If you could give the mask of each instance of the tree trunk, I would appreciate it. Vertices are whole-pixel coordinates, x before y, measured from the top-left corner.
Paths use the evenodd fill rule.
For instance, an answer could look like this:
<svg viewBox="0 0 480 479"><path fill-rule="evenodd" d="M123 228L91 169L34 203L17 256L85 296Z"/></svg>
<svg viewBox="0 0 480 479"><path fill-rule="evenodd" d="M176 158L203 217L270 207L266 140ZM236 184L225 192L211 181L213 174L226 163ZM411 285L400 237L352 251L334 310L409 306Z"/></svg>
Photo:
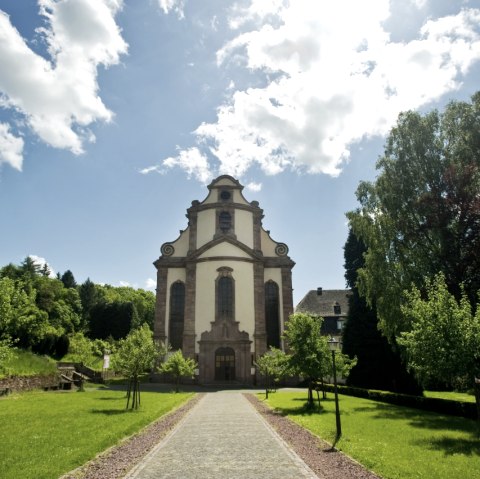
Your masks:
<svg viewBox="0 0 480 479"><path fill-rule="evenodd" d="M311 407L313 406L313 396L312 385L312 381L309 381L308 386L308 406Z"/></svg>

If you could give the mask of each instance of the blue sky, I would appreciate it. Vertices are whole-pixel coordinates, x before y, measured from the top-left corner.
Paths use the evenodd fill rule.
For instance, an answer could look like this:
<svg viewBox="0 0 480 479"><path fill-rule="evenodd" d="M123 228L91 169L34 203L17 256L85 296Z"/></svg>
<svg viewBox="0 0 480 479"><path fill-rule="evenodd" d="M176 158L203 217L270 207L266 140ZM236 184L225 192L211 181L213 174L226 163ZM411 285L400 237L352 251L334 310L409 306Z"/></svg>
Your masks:
<svg viewBox="0 0 480 479"><path fill-rule="evenodd" d="M322 0L242 0L238 2L222 0L0 0L0 265L19 262L28 254L46 261L56 273L70 269L79 283L89 277L96 282L154 289L155 270L152 264L162 243L174 240L186 225L185 213L192 200L206 198L206 184L221 173L235 175L245 186L245 198L258 201L265 212L264 225L275 240L287 243L294 262L293 279L295 304L312 288L344 288L343 247L347 234L345 212L356 207L355 190L361 180L373 180L386 135L401 110L442 108L449 99L467 100L480 86L480 1L415 0Z"/></svg>

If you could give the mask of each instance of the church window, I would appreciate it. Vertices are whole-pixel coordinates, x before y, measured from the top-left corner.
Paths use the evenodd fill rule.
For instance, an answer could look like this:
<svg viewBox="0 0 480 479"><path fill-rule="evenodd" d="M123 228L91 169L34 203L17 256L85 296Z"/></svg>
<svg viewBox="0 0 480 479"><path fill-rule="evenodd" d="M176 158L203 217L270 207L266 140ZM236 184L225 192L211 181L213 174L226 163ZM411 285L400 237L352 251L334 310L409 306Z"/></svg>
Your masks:
<svg viewBox="0 0 480 479"><path fill-rule="evenodd" d="M231 228L232 224L232 220L231 215L229 212L223 211L219 214L219 226L220 230L224 233L227 233Z"/></svg>
<svg viewBox="0 0 480 479"><path fill-rule="evenodd" d="M217 311L219 319L233 319L233 294L234 290L233 285L233 279L229 276L223 276L219 278L217 286Z"/></svg>
<svg viewBox="0 0 480 479"><path fill-rule="evenodd" d="M229 191L223 190L220 194L220 198L225 201L231 199L231 193Z"/></svg>
<svg viewBox="0 0 480 479"><path fill-rule="evenodd" d="M267 339L267 345L268 347L272 346L278 348L280 347L280 329L279 306L279 289L277 284L272 281L268 281L265 285L265 315Z"/></svg>
<svg viewBox="0 0 480 479"><path fill-rule="evenodd" d="M170 296L170 316L169 341L174 351L182 348L184 327L185 294L185 284L179 281L171 285Z"/></svg>

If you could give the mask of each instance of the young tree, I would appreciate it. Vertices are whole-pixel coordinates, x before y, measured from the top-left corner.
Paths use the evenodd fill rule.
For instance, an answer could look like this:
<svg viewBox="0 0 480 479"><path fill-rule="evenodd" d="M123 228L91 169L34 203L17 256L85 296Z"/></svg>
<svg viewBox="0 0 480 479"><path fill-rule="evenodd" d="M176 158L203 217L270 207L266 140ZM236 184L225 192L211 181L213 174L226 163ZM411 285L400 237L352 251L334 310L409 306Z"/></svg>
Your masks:
<svg viewBox="0 0 480 479"><path fill-rule="evenodd" d="M415 287L408 293L406 304L402 306L402 311L411 323L412 327L410 331L402 333L398 341L401 345L405 347L408 364L423 385L428 386L443 386L463 390L474 387L476 377L480 377L480 307L474 315L466 294L458 301L448 290L443 273L439 274L432 281L428 281L426 298L422 298L420 290Z"/></svg>
<svg viewBox="0 0 480 479"><path fill-rule="evenodd" d="M270 346L270 349L255 362L255 365L258 369L259 373L265 377L266 398L268 399L269 388L272 380L274 385L280 381L288 375L290 371L290 357L281 350Z"/></svg>
<svg viewBox="0 0 480 479"><path fill-rule="evenodd" d="M480 92L473 95L471 103L451 102L441 114L436 110L424 115L414 112L402 113L387 139L384 154L377 163L379 174L374 183L362 182L357 191L360 208L347 214L354 234L366 244L365 265L359 270L358 287L370 305L376 304L381 328L390 340L412 326L402 313L403 291L410 289L412 282L418 289L423 287L424 278L443 272L448 289L458 300L463 296L459 284L464 284L464 288L471 305L474 306L480 286Z"/></svg>
<svg viewBox="0 0 480 479"><path fill-rule="evenodd" d="M129 382L127 394L127 403L126 408L128 409L131 398L131 409L137 409L140 404L140 383L139 379L141 374L149 370L153 367L157 352L153 339L153 334L146 324L140 328L132 331L125 339L121 340L116 354L113 359L113 365L115 370L119 371L128 378Z"/></svg>
<svg viewBox="0 0 480 479"><path fill-rule="evenodd" d="M194 378L194 372L197 367L196 363L193 359L184 357L180 349L174 352L168 355L166 361L160 365L160 370L161 372L169 374L173 376L175 383L175 389L177 393L179 390L179 385L182 377Z"/></svg>
<svg viewBox="0 0 480 479"><path fill-rule="evenodd" d="M320 335L321 326L323 318L303 313L296 313L291 316L286 324L284 335L287 345L290 357L290 365L294 374L299 374L307 380L308 386L308 402L309 406L313 406L313 382L317 380L321 380L330 374L332 361L326 337Z"/></svg>

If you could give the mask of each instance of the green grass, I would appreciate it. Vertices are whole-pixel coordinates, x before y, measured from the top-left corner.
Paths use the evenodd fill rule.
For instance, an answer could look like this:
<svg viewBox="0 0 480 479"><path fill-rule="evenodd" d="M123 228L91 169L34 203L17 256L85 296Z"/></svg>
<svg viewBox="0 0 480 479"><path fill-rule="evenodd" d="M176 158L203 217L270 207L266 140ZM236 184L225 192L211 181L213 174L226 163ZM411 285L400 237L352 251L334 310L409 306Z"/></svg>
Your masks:
<svg viewBox="0 0 480 479"><path fill-rule="evenodd" d="M340 395L340 408L343 434L336 447L386 479L432 478L439 479L460 479L480 477L480 438L475 421L456 417L437 414L349 396ZM306 393L294 392L295 393L279 392L269 395L268 402L270 406L278 409L302 426L329 442L333 443L335 436L335 408L333 394L329 393L327 400L322 400L323 410L318 413L318 406L312 413L305 409ZM264 395L258 394L263 399Z"/></svg>
<svg viewBox="0 0 480 479"><path fill-rule="evenodd" d="M424 391L424 395L425 397L445 399L458 401L465 402L470 402L475 403L475 397L473 394L457 392L447 391Z"/></svg>
<svg viewBox="0 0 480 479"><path fill-rule="evenodd" d="M0 441L1 475L2 479L52 479L83 464L105 449L117 443L122 439L138 431L154 420L187 400L193 394L187 393L173 393L141 392L141 407L136 411L125 411L125 392L105 389L94 390L88 389L85 393L75 392L33 392L13 395L0 400Z"/></svg>
<svg viewBox="0 0 480 479"><path fill-rule="evenodd" d="M44 375L55 373L57 369L56 366L56 362L52 359L46 356L40 356L25 350L15 349L12 359L5 363L5 369L2 375L0 373L0 378L9 375L23 376Z"/></svg>

